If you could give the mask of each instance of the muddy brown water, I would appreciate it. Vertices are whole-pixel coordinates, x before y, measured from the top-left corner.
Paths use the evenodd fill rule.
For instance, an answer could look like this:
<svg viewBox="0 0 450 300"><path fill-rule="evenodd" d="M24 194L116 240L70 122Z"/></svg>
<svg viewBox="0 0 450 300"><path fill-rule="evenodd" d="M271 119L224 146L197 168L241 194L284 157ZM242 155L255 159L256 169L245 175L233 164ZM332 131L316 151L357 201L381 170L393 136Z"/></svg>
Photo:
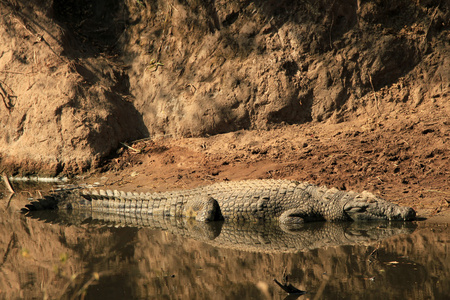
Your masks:
<svg viewBox="0 0 450 300"><path fill-rule="evenodd" d="M286 299L408 299L447 299L450 294L450 228L448 224L425 221L404 223L326 224L309 224L294 230L275 226L237 225L222 223L207 225L170 219L150 220L143 218L113 218L100 215L94 216L51 212L26 216L18 211L28 202L27 197L39 195L34 190L20 193L11 198L5 192L0 194L0 299ZM275 283L274 278L283 284L289 284L306 293L302 295L289 295Z"/></svg>

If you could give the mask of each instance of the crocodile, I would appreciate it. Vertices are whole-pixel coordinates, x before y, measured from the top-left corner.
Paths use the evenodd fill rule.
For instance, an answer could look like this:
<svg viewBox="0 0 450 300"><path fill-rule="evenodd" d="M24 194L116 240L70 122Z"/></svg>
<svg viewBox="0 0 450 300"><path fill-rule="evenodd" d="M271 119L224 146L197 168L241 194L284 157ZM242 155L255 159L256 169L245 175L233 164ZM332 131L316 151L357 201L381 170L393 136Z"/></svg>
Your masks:
<svg viewBox="0 0 450 300"><path fill-rule="evenodd" d="M315 221L327 221L394 220L408 221L414 219L416 214L412 208L404 207L388 202L369 192L365 191L359 193L351 191L341 191L335 188L328 189L324 186L319 187L310 183L284 180L269 180L227 181L192 189L158 193L129 193L109 190L92 191L84 189L64 190L55 192L40 199L29 203L23 211L29 211L46 209L85 210L121 215L125 214L180 217L193 218L198 221L206 222L223 220L227 221L274 222L285 225L292 225Z"/></svg>

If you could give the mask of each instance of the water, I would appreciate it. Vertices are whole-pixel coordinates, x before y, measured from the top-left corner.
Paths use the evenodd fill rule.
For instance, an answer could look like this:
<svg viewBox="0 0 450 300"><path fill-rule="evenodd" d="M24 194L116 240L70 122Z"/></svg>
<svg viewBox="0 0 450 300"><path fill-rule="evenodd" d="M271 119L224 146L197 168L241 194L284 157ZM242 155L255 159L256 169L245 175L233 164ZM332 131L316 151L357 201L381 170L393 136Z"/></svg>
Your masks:
<svg viewBox="0 0 450 300"><path fill-rule="evenodd" d="M208 225L171 219L158 219L115 218L97 214L94 220L88 215L47 213L26 216L18 212L27 201L28 193L22 193L9 200L6 195L0 201L0 299L247 299L347 299L447 299L450 294L450 227L446 224L418 223L311 224L292 230L275 226L236 225L225 223ZM289 296L273 280L293 286L307 294Z"/></svg>

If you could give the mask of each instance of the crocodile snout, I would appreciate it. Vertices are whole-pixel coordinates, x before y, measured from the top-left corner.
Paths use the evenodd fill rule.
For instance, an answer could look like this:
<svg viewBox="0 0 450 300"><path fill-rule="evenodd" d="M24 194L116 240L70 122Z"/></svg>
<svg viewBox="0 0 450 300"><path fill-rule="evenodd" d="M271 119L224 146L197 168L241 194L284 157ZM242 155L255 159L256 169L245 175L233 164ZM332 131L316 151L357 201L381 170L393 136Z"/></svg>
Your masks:
<svg viewBox="0 0 450 300"><path fill-rule="evenodd" d="M390 203L382 199L378 198L369 199L365 198L355 198L351 201L350 201L344 205L344 211L348 217L354 221L363 220L392 220L409 221L415 219L416 213L413 209L409 207L405 207Z"/></svg>

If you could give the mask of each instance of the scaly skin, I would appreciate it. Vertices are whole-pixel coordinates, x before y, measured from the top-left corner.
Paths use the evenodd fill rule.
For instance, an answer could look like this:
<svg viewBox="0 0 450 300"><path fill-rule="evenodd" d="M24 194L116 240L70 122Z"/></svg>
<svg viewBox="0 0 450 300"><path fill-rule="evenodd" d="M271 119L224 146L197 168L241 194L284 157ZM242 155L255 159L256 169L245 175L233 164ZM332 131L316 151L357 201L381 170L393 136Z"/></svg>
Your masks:
<svg viewBox="0 0 450 300"><path fill-rule="evenodd" d="M199 221L209 221L220 220L262 222L273 221L288 225L314 221L403 220L412 220L416 216L413 209L390 203L368 192L357 193L340 191L334 188L330 189L300 182L281 180L252 180L248 181L217 183L209 186L188 190L160 193L127 193L115 191L63 191L52 194L27 205L28 210L51 209L74 209L116 214L127 214L180 217L194 218Z"/></svg>

